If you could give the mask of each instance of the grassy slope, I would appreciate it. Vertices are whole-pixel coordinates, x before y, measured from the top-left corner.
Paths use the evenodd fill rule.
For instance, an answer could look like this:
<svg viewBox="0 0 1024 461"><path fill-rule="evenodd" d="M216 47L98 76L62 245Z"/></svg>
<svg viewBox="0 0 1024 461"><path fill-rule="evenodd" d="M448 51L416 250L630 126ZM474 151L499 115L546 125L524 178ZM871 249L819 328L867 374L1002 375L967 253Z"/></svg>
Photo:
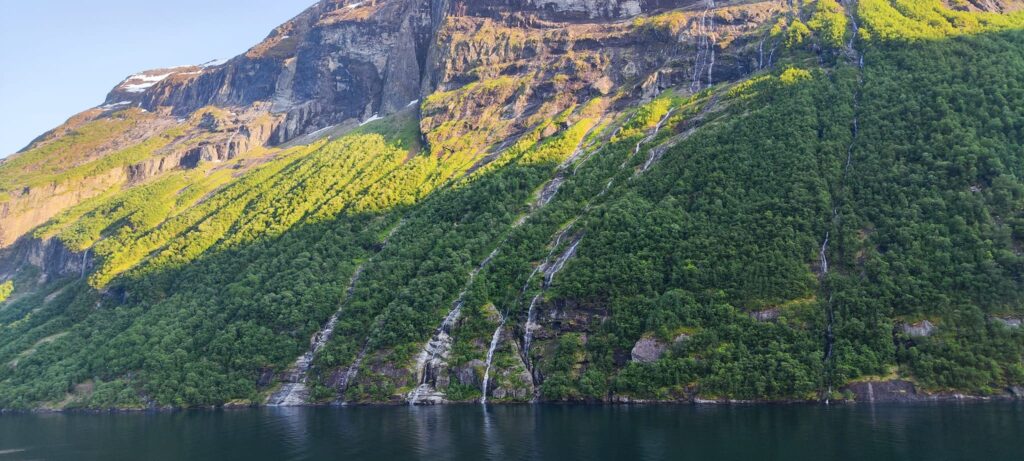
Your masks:
<svg viewBox="0 0 1024 461"><path fill-rule="evenodd" d="M315 383L322 383L330 370L350 364L364 347L371 351L367 369L350 398L385 401L412 385L403 374L385 375L388 368L403 370L465 285L468 272L496 247L500 253L467 291L465 319L457 331L453 364L482 358L495 321L491 307L508 313L514 335L521 335L527 302L541 288L527 276L550 253L552 237L569 222L581 240L578 254L543 295L547 306L579 305L589 318L580 330L537 341L532 354L545 379L540 392L548 399L601 399L612 393L637 397L808 398L862 376L897 372L930 388L985 393L1024 380L1022 334L988 319L1023 312L1020 245L1024 232L1021 145L1024 134L1019 72L1024 62L1020 17L952 14L928 2L861 0L857 47L865 55L865 68L849 65L835 17L807 9L813 36L794 43L777 71L691 99L663 98L642 109L612 141L594 136L593 157L575 170L553 202L516 227L535 195L594 122L579 108L566 131L549 140L527 137L493 166L451 184L468 165L417 152L415 129L382 121L331 143L296 148L238 179L221 173L199 179L183 174L82 205L39 231L99 254L99 269L86 281L55 281L38 293L12 297L0 311L0 362L18 364L0 368L0 407L25 407L50 402L73 406L193 405L261 398L255 383L262 369L282 369L305 349L309 337L337 308L343 308L338 333L318 359ZM620 359L642 335L670 340L682 332L690 336L653 365L625 364ZM696 119L713 100L715 107L692 133L643 174L636 173L653 147ZM928 318L940 326L935 337L893 340L893 325ZM671 108L677 108L660 138L633 156L635 146ZM368 260L363 278L344 305L342 293L356 268ZM748 313L776 307L783 314L778 322L757 322ZM506 343L499 351L498 366L516 368L513 349ZM831 272L823 274L818 255L827 234ZM473 399L474 388L452 387L451 395ZM834 332L834 354L826 357L828 324ZM811 47L822 48L819 68ZM318 384L317 397L331 394Z"/></svg>

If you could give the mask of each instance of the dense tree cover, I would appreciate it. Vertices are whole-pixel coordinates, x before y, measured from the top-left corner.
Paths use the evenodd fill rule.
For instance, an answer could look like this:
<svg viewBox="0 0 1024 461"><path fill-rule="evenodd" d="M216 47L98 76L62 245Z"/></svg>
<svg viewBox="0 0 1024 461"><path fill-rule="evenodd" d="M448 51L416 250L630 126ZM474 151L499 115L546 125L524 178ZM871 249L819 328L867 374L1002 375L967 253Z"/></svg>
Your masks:
<svg viewBox="0 0 1024 461"><path fill-rule="evenodd" d="M514 379L530 368L546 400L601 400L617 395L640 398L807 399L866 376L894 373L931 389L986 393L1024 382L1024 333L998 320L1023 314L1024 168L1024 32L1014 29L1021 16L951 12L937 1L865 0L858 2L859 35L839 2L821 0L785 22L791 48L776 67L736 85L684 96L670 92L615 117L603 117L609 102L600 99L545 120L487 165L475 165L469 149L483 140L447 140L451 151L420 152L417 121L407 117L370 124L338 140L293 148L239 178L227 170L184 172L83 203L36 231L96 256L96 270L86 279L39 281L35 274L20 275L17 295L0 305L0 407L67 406L213 405L238 400L259 402L269 389L257 385L264 371L284 369L308 347L309 338L334 312L340 312L335 336L316 358L311 383L317 400L333 399L332 376L362 358L360 373L346 398L363 401L389 401L415 385L411 362L463 292L464 304L450 359L453 368L483 361L491 334L504 318L506 333L495 358L493 378L503 387L525 386ZM630 350L640 338L654 338L667 346L663 358L647 365L629 361ZM521 354L529 305L537 297L541 328L525 360ZM575 245L576 252L557 276L545 281L535 270ZM452 399L478 398L481 390L453 377L445 390ZM931 337L908 337L899 326L927 319L938 327ZM513 90L514 81L470 88L488 94ZM548 204L538 200L555 179L562 185ZM427 104L440 104L460 93L444 93ZM493 253L471 284L469 274Z"/></svg>
<svg viewBox="0 0 1024 461"><path fill-rule="evenodd" d="M638 176L628 167L621 187L610 190L609 197L574 224L584 236L577 257L556 281L548 303L558 305L560 299L575 299L604 307L608 320L593 319L586 345L587 357L576 363L577 388L556 365L564 361L544 361L544 374L559 377L542 385L545 397L602 398L594 391L609 389L650 398L691 383L699 384L703 395L733 398L810 396L818 387L821 374L821 314L794 301L816 297L817 285L811 265L829 219L828 182L837 175L842 148L848 141L849 98L823 74L808 78L763 79L723 103L725 113L668 152L650 171ZM616 379L619 359L648 331L670 340L681 330L693 333L676 359L656 365L657 374L631 366ZM752 320L746 313L781 306L791 321L767 325ZM645 151L630 159L637 137L608 148L631 165L642 164ZM570 346L560 342L553 350L554 357L564 357L563 349ZM696 111L682 111L680 121L693 116ZM727 115L744 112L744 118Z"/></svg>
<svg viewBox="0 0 1024 461"><path fill-rule="evenodd" d="M940 326L935 337L901 340L897 362L923 384L931 387L998 391L1007 384L1021 382L1021 334L1004 328L990 318L1018 314L1024 309L1020 223L1024 207L1022 142L1024 138L1024 93L1019 84L1024 75L1024 34L1018 31L984 33L908 46L896 43L872 43L866 46L864 80L860 104L857 142L851 150L847 187L839 198L840 233L835 247L845 267L834 279L838 326L836 375L839 380L880 372L893 361L892 345L887 339L894 323L912 323L925 318ZM907 16L899 22L915 21L902 32L912 37L935 10L926 8L927 2L894 2ZM868 11L865 24L871 33L886 29L895 19L881 22ZM931 21L932 30L947 29Z"/></svg>

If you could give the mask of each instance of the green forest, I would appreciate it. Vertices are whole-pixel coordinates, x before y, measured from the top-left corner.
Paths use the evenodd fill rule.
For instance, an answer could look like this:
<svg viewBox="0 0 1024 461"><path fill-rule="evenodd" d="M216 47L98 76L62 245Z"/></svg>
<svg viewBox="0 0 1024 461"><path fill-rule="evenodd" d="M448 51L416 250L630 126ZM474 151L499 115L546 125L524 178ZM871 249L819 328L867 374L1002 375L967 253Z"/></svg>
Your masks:
<svg viewBox="0 0 1024 461"><path fill-rule="evenodd" d="M995 395L1024 382L1024 331L999 320L1024 316L1024 15L958 11L937 0L861 0L848 12L848 2L817 0L764 31L785 47L773 67L693 93L679 89L612 114L613 94L542 120L482 169L460 156L442 157L422 143L444 133L421 133L418 119L406 112L358 128L342 136L282 150L275 158L241 175L229 169L182 171L139 186L87 200L35 230L36 238L53 238L96 261L86 275L45 280L26 270L0 286L0 408L119 408L212 406L262 403L280 384L262 377L288 369L331 315L339 313L335 334L314 359L310 383L314 402L396 403L417 386L416 358L458 299L464 302L452 341L445 391L450 401L478 400L491 334L502 333L490 371L496 386L517 391L497 401L738 400L804 401L853 398L843 387L863 380L907 379L926 391ZM643 338L665 345L665 352L649 363L630 360L630 351ZM358 363L360 372L344 391L332 387L335 376ZM936 328L927 335L911 335L905 327L926 321ZM16 164L3 164L0 182L17 182ZM114 119L104 130L117 130L130 119ZM565 267L547 277L559 258ZM557 179L556 195L544 196Z"/></svg>

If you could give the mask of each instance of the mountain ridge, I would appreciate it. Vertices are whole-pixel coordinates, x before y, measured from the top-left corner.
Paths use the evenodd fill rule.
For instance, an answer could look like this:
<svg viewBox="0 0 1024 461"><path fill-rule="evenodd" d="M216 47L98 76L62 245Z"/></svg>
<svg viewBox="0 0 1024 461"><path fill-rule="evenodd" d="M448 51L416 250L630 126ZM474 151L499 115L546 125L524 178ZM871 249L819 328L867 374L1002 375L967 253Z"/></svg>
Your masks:
<svg viewBox="0 0 1024 461"><path fill-rule="evenodd" d="M321 0L247 52L220 64L142 71L118 84L100 107L84 112L0 166L6 196L0 206L0 276L15 288L0 309L0 408L83 408L254 404L581 401L711 401L894 400L1018 396L1024 377L1021 331L1022 211L1020 118L1014 109L1022 2L813 1L557 1ZM970 72L992 96L964 84Z"/></svg>

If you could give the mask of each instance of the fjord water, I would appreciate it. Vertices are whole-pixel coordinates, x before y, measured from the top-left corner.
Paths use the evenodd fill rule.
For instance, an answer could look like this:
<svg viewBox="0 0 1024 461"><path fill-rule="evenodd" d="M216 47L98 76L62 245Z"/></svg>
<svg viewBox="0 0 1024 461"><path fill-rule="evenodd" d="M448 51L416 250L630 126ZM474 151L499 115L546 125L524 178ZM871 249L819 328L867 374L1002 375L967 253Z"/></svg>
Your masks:
<svg viewBox="0 0 1024 461"><path fill-rule="evenodd" d="M784 405L770 406L491 406L288 408L124 414L0 414L0 459L209 460L292 460L319 459L429 460L532 459L570 460L657 459L694 460L721 459L752 460L1024 460L1024 405L1003 403L965 404L846 406Z"/></svg>

